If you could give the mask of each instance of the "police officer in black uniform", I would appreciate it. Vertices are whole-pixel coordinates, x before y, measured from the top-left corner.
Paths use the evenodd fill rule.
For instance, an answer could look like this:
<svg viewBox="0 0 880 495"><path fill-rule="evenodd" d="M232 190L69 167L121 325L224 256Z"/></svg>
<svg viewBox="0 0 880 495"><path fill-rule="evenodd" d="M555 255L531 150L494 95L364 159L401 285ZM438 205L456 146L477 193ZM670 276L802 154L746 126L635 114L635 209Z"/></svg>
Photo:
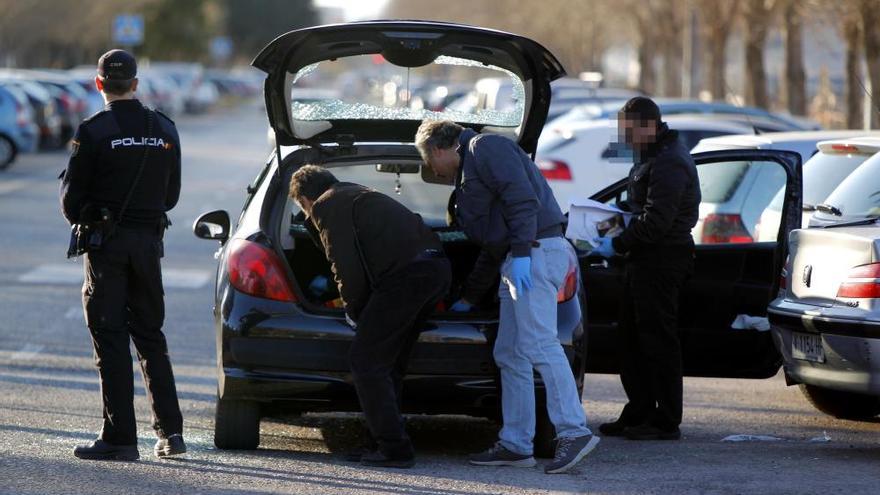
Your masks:
<svg viewBox="0 0 880 495"><path fill-rule="evenodd" d="M95 83L106 102L105 109L84 121L79 127L74 138L68 167L62 177L61 204L63 215L73 225L90 221L95 212L109 213L111 219L102 239L86 253L83 303L86 321L91 334L100 381L103 404L103 427L97 440L88 445L77 446L73 451L77 458L134 460L138 458L136 422L133 405L133 376L129 341L134 341L153 415L152 424L159 439L153 452L160 457L184 453L186 449L182 434L182 419L166 342L163 332L164 306L160 259L163 255L162 236L167 225L166 212L175 206L179 199L181 156L178 133L173 122L161 113L145 108L134 96L138 84L136 60L124 50L111 50L99 58Z"/></svg>

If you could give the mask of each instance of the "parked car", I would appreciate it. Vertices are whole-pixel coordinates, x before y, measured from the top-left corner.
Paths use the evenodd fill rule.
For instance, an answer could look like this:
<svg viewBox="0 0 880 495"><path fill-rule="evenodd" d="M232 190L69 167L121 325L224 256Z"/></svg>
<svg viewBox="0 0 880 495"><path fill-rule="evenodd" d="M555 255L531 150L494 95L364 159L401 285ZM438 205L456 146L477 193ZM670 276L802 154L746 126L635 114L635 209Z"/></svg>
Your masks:
<svg viewBox="0 0 880 495"><path fill-rule="evenodd" d="M705 192L698 222L693 231L694 237L708 243L739 242L749 243L758 240L776 240L778 223L774 226L767 211L781 187L778 177L781 172L775 168L743 162L736 167L717 172L704 171L700 173L700 179L704 184ZM754 135L726 136L704 139L693 149L694 153L727 149L777 149L798 152L803 163L817 151L816 145L820 140L858 135L865 131L803 131L805 132L773 133ZM759 230L762 216L767 217L767 227ZM763 238L758 235L763 230Z"/></svg>
<svg viewBox="0 0 880 495"><path fill-rule="evenodd" d="M783 358L786 381L789 385L797 384L810 403L822 412L836 417L852 419L868 419L880 414L880 363L876 358L880 343L880 233L877 222L880 217L880 155L875 154L847 177L835 190L827 200L840 214L822 228L797 229L788 237L791 251L785 267L782 291L769 307L769 316L774 341Z"/></svg>
<svg viewBox="0 0 880 495"><path fill-rule="evenodd" d="M692 100L672 98L657 98L655 100L664 118L674 115L689 115L695 117L700 116L714 120L721 119L747 126L758 132L773 132L811 130L821 130L820 126L803 122L803 120L753 107L739 106L721 102L704 102L697 100ZM579 106L560 116L555 120L548 123L550 128L568 123L589 120L616 119L622 104L617 101L598 105L590 104Z"/></svg>
<svg viewBox="0 0 880 495"><path fill-rule="evenodd" d="M0 170L8 168L13 162L18 154L32 152L37 149L39 134L39 129L35 122L32 109L25 94L17 87L0 84Z"/></svg>
<svg viewBox="0 0 880 495"><path fill-rule="evenodd" d="M880 173L880 154L875 153L869 158L865 160L834 189L822 203L816 205L816 209L809 221L809 227L828 227L838 224L845 224L873 218L880 215L880 193L875 186ZM868 152L874 148L866 146Z"/></svg>
<svg viewBox="0 0 880 495"><path fill-rule="evenodd" d="M838 139L819 142L817 146L818 151L803 165L803 184L802 227L807 227L818 205L825 204L826 199L843 180L867 159L880 151L880 134L872 137L862 137L847 139ZM781 217L784 192L781 188L762 215L756 228L758 241L775 241L776 230ZM866 131L856 131L862 134Z"/></svg>
<svg viewBox="0 0 880 495"><path fill-rule="evenodd" d="M585 198L626 177L632 164L631 158L624 153L623 146L618 152L615 146L619 140L616 121L598 120L579 123L543 131L538 143L536 161L544 176L548 181L560 206L567 212L570 199ZM671 129L676 129L688 150L704 137L750 132L749 128L732 123L690 119L686 117L671 116L665 120Z"/></svg>
<svg viewBox="0 0 880 495"><path fill-rule="evenodd" d="M215 291L215 313L219 380L214 439L219 448L255 448L259 443L260 418L281 411L339 411L359 409L346 357L354 333L346 323L335 295L309 289L314 277L330 275L328 262L306 233L301 212L286 195L291 174L305 163L319 163L341 176L387 192L423 216L439 235L453 267L453 286L445 303L453 302L479 251L458 228L445 225L446 205L451 189L425 166L411 141L423 117L451 118L468 127L511 135L525 151L534 153L549 101L550 82L564 74L558 60L537 42L516 35L462 25L419 21L375 21L300 29L278 37L255 58L254 65L267 73L266 110L281 150L273 154L248 189L242 213L233 227L226 211L205 212L193 225L195 236L221 241ZM769 377L777 373L781 360L767 332L732 330L729 324L738 313L765 314L770 297L777 289L785 244L723 245L697 248L696 273L683 292L682 318L685 373L692 376ZM499 386L490 346L497 331L497 302L490 293L474 313L454 314L439 306L418 338L404 382L403 407L404 412L464 414L493 417L499 415ZM419 110L354 100L290 104L291 89L300 83L333 80L340 71L374 62L381 51L383 72L391 74L449 69L438 65L450 64L474 79L516 73L514 85L529 81L531 92L509 112L477 113ZM558 297L558 333L580 390L585 370L616 372L614 337L622 275L618 259L604 265L585 257L580 267L572 267ZM792 194L785 195L790 207L799 205L799 156L785 151L735 150L694 156L700 167L724 167L744 161L762 160L780 167ZM536 454L551 454L554 433L538 393ZM626 185L620 181L597 194L594 199L611 202L621 200ZM796 221L779 226L788 233Z"/></svg>
<svg viewBox="0 0 880 495"><path fill-rule="evenodd" d="M0 84L15 86L23 91L33 112L34 121L39 130L39 139L38 147L44 149L55 149L64 145L61 139L61 118L55 105L54 100L49 91L39 84L25 79L2 79Z"/></svg>

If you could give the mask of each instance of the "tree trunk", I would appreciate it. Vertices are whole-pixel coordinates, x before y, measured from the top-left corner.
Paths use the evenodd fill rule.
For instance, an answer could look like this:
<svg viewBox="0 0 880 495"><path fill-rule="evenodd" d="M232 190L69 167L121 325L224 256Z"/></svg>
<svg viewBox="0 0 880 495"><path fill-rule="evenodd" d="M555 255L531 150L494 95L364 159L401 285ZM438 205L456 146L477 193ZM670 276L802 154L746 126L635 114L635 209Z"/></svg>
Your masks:
<svg viewBox="0 0 880 495"><path fill-rule="evenodd" d="M862 108L864 93L859 82L862 76L861 57L861 27L857 16L847 16L844 27L844 37L846 44L846 85L845 89L846 107L846 124L848 129L860 129L863 125L863 119Z"/></svg>
<svg viewBox="0 0 880 495"><path fill-rule="evenodd" d="M764 62L764 54L770 13L765 7L765 0L750 0L746 17L745 61L746 79L746 100L748 104L762 108L769 108L766 72Z"/></svg>
<svg viewBox="0 0 880 495"><path fill-rule="evenodd" d="M645 93L651 95L655 94L656 86L656 72L654 66L654 61L655 55L653 39L649 36L643 33L638 52L638 60L640 68L639 79L639 89Z"/></svg>
<svg viewBox="0 0 880 495"><path fill-rule="evenodd" d="M670 97L680 97L682 89L683 22L685 17L683 2L668 1L662 8L660 24L663 34L663 61L664 95Z"/></svg>
<svg viewBox="0 0 880 495"><path fill-rule="evenodd" d="M871 93L873 97L871 107L871 128L877 128L880 121L880 111L878 111L880 92L880 31L877 27L880 22L880 13L876 6L876 1L872 0L863 0L861 7L865 54L865 58L867 62L868 74L871 84Z"/></svg>
<svg viewBox="0 0 880 495"><path fill-rule="evenodd" d="M723 100L726 98L727 90L726 76L725 72L726 68L726 45L727 39L726 32L723 36L717 32L710 37L709 46L710 61L708 66L709 68L709 86L713 100Z"/></svg>
<svg viewBox="0 0 880 495"><path fill-rule="evenodd" d="M807 111L806 90L806 81L804 64L802 30L802 19L798 0L789 0L786 5L784 13L785 25L785 69L788 99L788 111L794 115L806 115Z"/></svg>

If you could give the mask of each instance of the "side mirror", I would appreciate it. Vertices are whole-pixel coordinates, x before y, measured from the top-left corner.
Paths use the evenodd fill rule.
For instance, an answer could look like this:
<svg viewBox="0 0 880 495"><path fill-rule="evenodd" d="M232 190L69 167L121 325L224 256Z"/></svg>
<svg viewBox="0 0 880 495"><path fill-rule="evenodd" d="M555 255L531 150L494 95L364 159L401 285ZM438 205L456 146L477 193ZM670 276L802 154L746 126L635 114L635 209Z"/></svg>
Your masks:
<svg viewBox="0 0 880 495"><path fill-rule="evenodd" d="M230 218L228 213L224 210L216 210L202 214L196 219L193 225L193 232L195 236L202 239L217 240L222 243L226 241L230 234Z"/></svg>

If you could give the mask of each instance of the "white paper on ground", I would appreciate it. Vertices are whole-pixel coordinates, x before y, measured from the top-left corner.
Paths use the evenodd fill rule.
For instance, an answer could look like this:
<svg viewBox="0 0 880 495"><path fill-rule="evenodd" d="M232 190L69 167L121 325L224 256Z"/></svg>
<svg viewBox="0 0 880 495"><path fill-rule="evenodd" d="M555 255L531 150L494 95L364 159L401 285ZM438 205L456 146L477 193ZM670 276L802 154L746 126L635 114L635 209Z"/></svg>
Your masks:
<svg viewBox="0 0 880 495"><path fill-rule="evenodd" d="M630 213L625 212L617 207L589 199L572 199L569 204L569 211L568 224L565 236L576 244L591 249L594 245L595 240L604 235L614 237L622 231L622 226L605 232L600 232L600 224L608 221L619 215L623 218L624 226L628 224L631 217Z"/></svg>
<svg viewBox="0 0 880 495"><path fill-rule="evenodd" d="M768 318L764 317L759 317L740 314L735 319L731 325L731 328L736 329L750 329L760 331L770 331L770 326Z"/></svg>
<svg viewBox="0 0 880 495"><path fill-rule="evenodd" d="M781 438L767 435L760 435L742 434L737 435L731 435L722 439L722 442L740 442L763 441L771 442L774 441L781 441Z"/></svg>
<svg viewBox="0 0 880 495"><path fill-rule="evenodd" d="M827 443L831 441L831 438L827 435L827 431L823 431L823 435L815 437L809 440L810 443Z"/></svg>

